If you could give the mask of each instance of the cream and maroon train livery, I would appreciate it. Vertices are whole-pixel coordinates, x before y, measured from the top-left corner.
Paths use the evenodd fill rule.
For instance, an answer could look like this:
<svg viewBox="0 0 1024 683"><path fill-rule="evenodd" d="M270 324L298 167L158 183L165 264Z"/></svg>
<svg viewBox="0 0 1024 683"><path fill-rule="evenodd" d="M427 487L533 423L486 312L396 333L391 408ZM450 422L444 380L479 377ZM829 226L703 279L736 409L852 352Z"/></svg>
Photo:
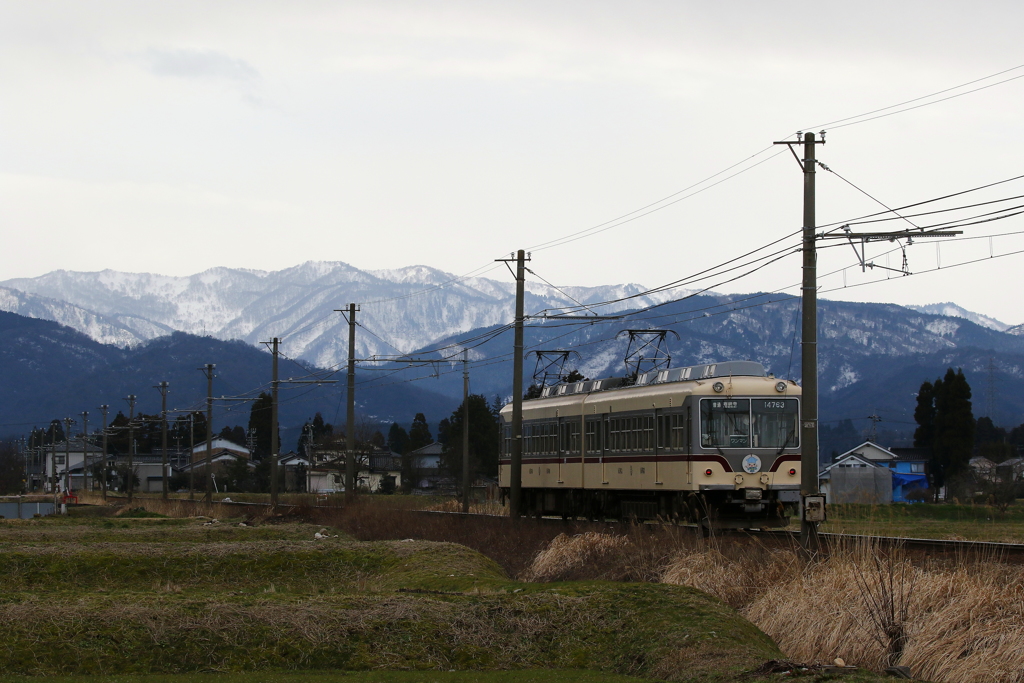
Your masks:
<svg viewBox="0 0 1024 683"><path fill-rule="evenodd" d="M619 377L545 387L540 398L523 401L522 508L526 514L647 519L679 519L719 528L754 528L784 525L798 512L800 480L800 386L768 375L761 364L748 360L653 371L639 375L631 385ZM501 409L502 443L498 482L507 495L510 479L512 404Z"/></svg>

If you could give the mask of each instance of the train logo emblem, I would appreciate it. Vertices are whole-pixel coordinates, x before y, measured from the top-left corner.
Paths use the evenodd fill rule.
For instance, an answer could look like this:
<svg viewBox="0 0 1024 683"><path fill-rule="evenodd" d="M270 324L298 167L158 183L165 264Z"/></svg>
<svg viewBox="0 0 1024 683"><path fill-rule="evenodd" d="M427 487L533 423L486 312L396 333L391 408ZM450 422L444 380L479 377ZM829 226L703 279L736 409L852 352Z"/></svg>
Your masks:
<svg viewBox="0 0 1024 683"><path fill-rule="evenodd" d="M744 457L742 461L742 467L745 472L750 474L757 473L761 468L762 463L758 456L751 454Z"/></svg>

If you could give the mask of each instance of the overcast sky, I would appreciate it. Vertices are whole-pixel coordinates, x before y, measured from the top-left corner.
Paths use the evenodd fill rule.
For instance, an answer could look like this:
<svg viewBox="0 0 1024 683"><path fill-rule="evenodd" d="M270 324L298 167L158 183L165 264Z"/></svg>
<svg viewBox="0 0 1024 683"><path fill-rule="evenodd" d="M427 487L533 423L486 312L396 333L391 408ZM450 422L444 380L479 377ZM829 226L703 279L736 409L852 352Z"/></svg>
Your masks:
<svg viewBox="0 0 1024 683"><path fill-rule="evenodd" d="M1024 7L1020 2L507 2L125 2L0 2L0 279L40 275L55 269L144 271L185 276L217 265L272 270L311 260L341 260L367 270L423 264L460 274L487 266L496 257L596 226L677 192L802 130L932 93L1024 64L1020 38ZM532 269L552 283L589 285L634 282L655 287L789 234L801 226L802 176L788 151L730 180L626 225L533 254ZM912 111L830 131L818 158L844 178L890 206L903 205L1022 174L1024 78ZM1008 236L909 248L907 263L916 276L842 290L843 272L821 278L822 297L908 303L954 302L1013 324L1024 322L1020 254L945 271L959 261L1024 249L1024 238ZM880 206L832 174L818 174L819 225L874 212ZM796 254L735 283L708 282L720 291L772 290L792 285L801 277ZM966 228L970 237L1024 230L1023 216ZM856 263L849 245L822 251L822 274ZM889 244L869 246L868 260L898 268L903 256ZM1020 180L957 201L1024 195ZM844 273L847 287L885 276L851 267ZM1024 74L1021 68L973 87ZM484 273L507 279L504 268Z"/></svg>

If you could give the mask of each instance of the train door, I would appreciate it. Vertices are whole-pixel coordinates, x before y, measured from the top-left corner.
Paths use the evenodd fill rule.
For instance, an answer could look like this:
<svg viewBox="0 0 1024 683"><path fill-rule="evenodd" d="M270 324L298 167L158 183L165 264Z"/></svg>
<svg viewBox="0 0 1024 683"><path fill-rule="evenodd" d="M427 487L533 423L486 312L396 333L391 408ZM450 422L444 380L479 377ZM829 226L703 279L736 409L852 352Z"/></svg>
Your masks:
<svg viewBox="0 0 1024 683"><path fill-rule="evenodd" d="M669 442L666 438L666 427L668 423L667 417L661 409L655 409L655 440L653 452L654 466L654 481L655 485L663 485L659 464L662 455L669 446Z"/></svg>
<svg viewBox="0 0 1024 683"><path fill-rule="evenodd" d="M692 399L687 399L685 403L685 431L684 436L687 459L686 457L687 468L686 466L687 483L691 488L693 484L693 465L692 456L693 450L692 446L695 435L699 433L699 429L695 429L692 420Z"/></svg>
<svg viewBox="0 0 1024 683"><path fill-rule="evenodd" d="M556 446L556 483L560 485L564 483L562 473L562 466L569 448L569 442L568 431L569 423L563 418L559 417L556 428L558 442Z"/></svg>

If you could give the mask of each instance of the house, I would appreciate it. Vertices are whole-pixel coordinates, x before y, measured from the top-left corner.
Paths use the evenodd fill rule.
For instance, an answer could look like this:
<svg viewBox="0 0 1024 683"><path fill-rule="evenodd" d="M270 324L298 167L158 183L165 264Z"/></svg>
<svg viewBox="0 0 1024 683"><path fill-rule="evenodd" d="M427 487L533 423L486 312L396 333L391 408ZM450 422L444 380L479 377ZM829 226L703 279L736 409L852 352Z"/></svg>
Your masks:
<svg viewBox="0 0 1024 683"><path fill-rule="evenodd" d="M368 454L365 481L365 486L371 493L385 493L394 492L402 486L402 457L388 448L379 448ZM363 477L361 473L359 482L360 486L364 485Z"/></svg>
<svg viewBox="0 0 1024 683"><path fill-rule="evenodd" d="M436 441L411 452L406 455L410 459L413 476L412 490L414 494L452 495L457 492L458 484L454 479L443 474L441 467L441 457L444 445Z"/></svg>
<svg viewBox="0 0 1024 683"><path fill-rule="evenodd" d="M307 490L307 478L306 473L310 462L303 456L293 451L288 453L279 455L278 462L278 467L284 469L284 490L290 492L303 492Z"/></svg>
<svg viewBox="0 0 1024 683"><path fill-rule="evenodd" d="M55 478L57 489L62 490L69 486L71 490L83 490L87 479L91 482L93 478L91 471L86 472L87 466L90 468L102 459L102 452L101 448L81 438L73 438L67 441L49 445L36 450L27 459L28 475L26 485L29 491L39 491L52 492Z"/></svg>
<svg viewBox="0 0 1024 683"><path fill-rule="evenodd" d="M997 464L984 456L974 456L969 461L970 470L978 481L986 481L990 482L995 481Z"/></svg>
<svg viewBox="0 0 1024 683"><path fill-rule="evenodd" d="M849 503L882 504L891 503L893 499L893 487L891 471L887 467L863 455L856 453L848 452L818 473L819 490L825 494L829 503Z"/></svg>
<svg viewBox="0 0 1024 683"><path fill-rule="evenodd" d="M278 461L279 467L284 467L285 477L285 490L292 492L305 492L326 494L344 491L344 476L345 466L343 454L332 451L329 457L321 450L305 449L308 451L312 450L311 457L293 452L280 456Z"/></svg>
<svg viewBox="0 0 1024 683"><path fill-rule="evenodd" d="M326 493L344 492L345 488L345 452L337 447L314 447L309 449L311 458L294 453L282 457L278 462L285 467L285 482L286 490ZM395 491L401 484L401 456L387 449L375 448L371 451L358 451L355 458L356 489L373 493Z"/></svg>
<svg viewBox="0 0 1024 683"><path fill-rule="evenodd" d="M213 453L224 452L229 452L247 459L251 459L251 453L248 449L229 440L218 437L211 440L210 448ZM191 462L193 462L205 460L207 453L207 443L205 440L191 448Z"/></svg>
<svg viewBox="0 0 1024 683"><path fill-rule="evenodd" d="M869 502L874 503L907 502L912 490L928 489L927 470L928 455L920 449L887 449L871 441L867 441L838 456L833 463L819 472L819 485L829 498L829 502ZM890 483L890 494L884 493L886 475Z"/></svg>
<svg viewBox="0 0 1024 683"><path fill-rule="evenodd" d="M220 490L224 481L223 472L226 467L243 461L249 470L254 470L256 465L248 456L248 451L244 448L245 453L241 453L236 449L222 448L211 449L210 472L216 490ZM207 463L204 450L200 459L194 452L192 461L177 470L185 475L195 470L195 485L197 489L205 489L205 481L199 481L205 477ZM140 485L144 491L162 490L162 485L157 477L148 476L144 479L141 473L139 475ZM222 474L221 485L217 484L218 473ZM154 485L154 478L156 489L147 488Z"/></svg>
<svg viewBox="0 0 1024 683"><path fill-rule="evenodd" d="M1024 480L1024 457L1019 457L1010 458L1002 462L995 465L995 474L1003 481L1019 481Z"/></svg>

